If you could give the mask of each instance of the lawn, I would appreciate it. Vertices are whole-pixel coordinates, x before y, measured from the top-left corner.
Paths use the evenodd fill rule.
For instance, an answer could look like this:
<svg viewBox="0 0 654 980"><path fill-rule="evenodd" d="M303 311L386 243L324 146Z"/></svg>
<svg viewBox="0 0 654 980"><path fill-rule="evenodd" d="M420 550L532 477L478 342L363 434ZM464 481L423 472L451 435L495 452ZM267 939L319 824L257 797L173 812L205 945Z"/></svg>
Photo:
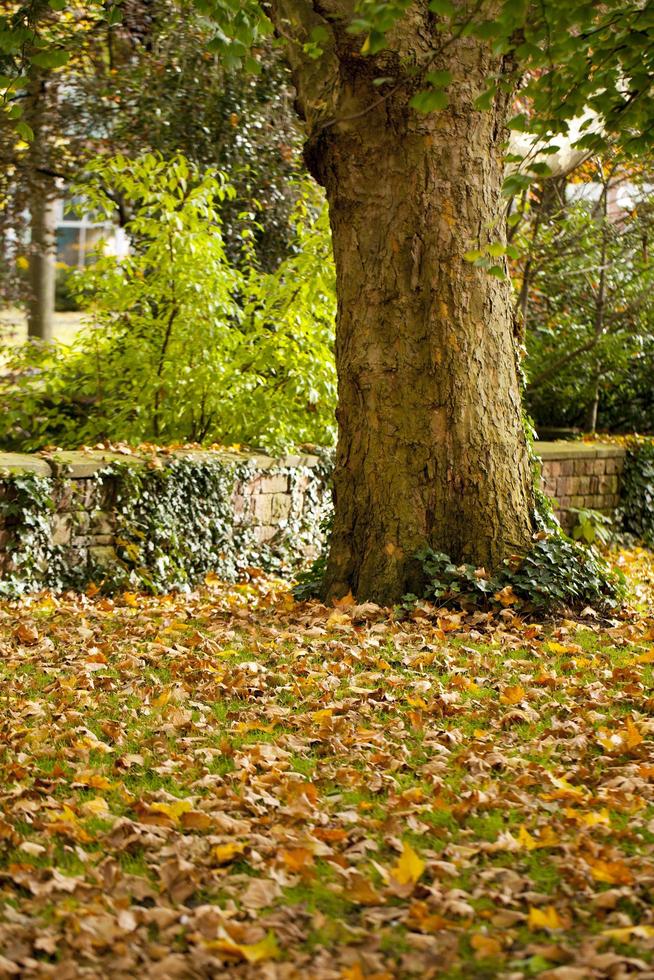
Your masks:
<svg viewBox="0 0 654 980"><path fill-rule="evenodd" d="M4 342L19 343L27 340L27 320L23 311L16 309L0 309L0 340ZM54 316L54 339L63 343L70 344L82 325L82 321L87 314L80 312L56 312Z"/></svg>
<svg viewBox="0 0 654 980"><path fill-rule="evenodd" d="M419 607L406 619L368 604L327 609L318 603L294 603L285 585L263 578L232 587L213 580L192 596L40 596L0 607L1 680L0 977L228 977L369 980L387 978L527 977L560 978L651 976L654 945L654 772L652 566L647 552L633 551L622 559L639 588L632 613L608 622L588 611L579 619L533 624L509 608L495 616Z"/></svg>

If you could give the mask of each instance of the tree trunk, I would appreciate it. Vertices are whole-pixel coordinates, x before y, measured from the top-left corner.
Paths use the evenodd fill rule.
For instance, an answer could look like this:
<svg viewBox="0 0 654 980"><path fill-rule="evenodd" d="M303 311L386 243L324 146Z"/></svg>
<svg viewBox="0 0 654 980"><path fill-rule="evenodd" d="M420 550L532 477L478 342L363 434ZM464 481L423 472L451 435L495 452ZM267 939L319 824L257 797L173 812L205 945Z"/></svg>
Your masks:
<svg viewBox="0 0 654 980"><path fill-rule="evenodd" d="M417 551L426 545L450 555L455 561L493 568L508 554L528 548L531 539L533 491L523 426L513 338L509 284L463 260L464 252L504 235L500 190L503 177L502 145L507 96L499 96L492 111L476 111L472 102L484 89L488 75L502 67L483 41L451 38L443 55L434 55L437 33L424 31L430 15L419 9L401 22L397 49L372 58L360 57L349 34L333 26L334 47L324 53L331 66L334 122L311 118L312 107L324 101L325 84L312 101L312 76L301 64L294 64L301 105L314 131L305 153L312 173L325 186L330 212L337 277L338 310L336 340L339 433L334 481L335 519L324 591L328 600L352 591L357 597L389 604L425 586ZM407 63L451 71L450 104L446 110L421 116L407 105L417 86L405 73ZM392 77L385 99L371 81L377 76Z"/></svg>
<svg viewBox="0 0 654 980"><path fill-rule="evenodd" d="M53 338L56 264L56 219L54 195L54 188L50 188L50 193L37 185L31 205L31 246L29 275L30 291L28 306L28 337L50 342Z"/></svg>
<svg viewBox="0 0 654 980"><path fill-rule="evenodd" d="M25 117L34 133L29 149L30 170L29 174L30 252L28 311L28 337L48 342L53 339L56 265L56 221L55 202L57 195L57 180L50 174L52 151L52 137L49 124L56 98L56 84L51 73L38 69L32 69L25 109Z"/></svg>

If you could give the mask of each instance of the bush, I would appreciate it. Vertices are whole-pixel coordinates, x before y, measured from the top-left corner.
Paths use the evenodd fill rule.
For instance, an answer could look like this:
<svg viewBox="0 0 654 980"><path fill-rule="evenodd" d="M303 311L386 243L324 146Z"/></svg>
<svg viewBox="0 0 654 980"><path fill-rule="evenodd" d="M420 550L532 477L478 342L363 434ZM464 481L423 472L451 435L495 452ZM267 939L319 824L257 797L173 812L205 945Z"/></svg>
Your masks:
<svg viewBox="0 0 654 980"><path fill-rule="evenodd" d="M542 533L528 554L505 560L504 566L491 576L469 564L455 565L447 555L426 549L418 555L430 583L425 596L440 602L454 601L464 606L489 605L510 606L515 603L537 612L552 612L567 608L597 607L601 609L612 609L620 605L625 596L624 580L595 550L581 546L560 533L547 534Z"/></svg>
<svg viewBox="0 0 654 980"><path fill-rule="evenodd" d="M82 190L85 209L95 212L99 221L112 221L115 199L129 202L131 216L125 227L131 251L122 259L100 253L95 264L69 278L76 297L89 313L88 323L69 348L27 346L6 352L10 372L1 383L5 411L0 422L0 437L7 447L31 451L49 444L67 448L99 441L245 443L276 451L303 442L330 444L334 438L335 371L333 359L334 275L326 211L316 191L304 186L294 216L294 253L271 274L259 270L252 245L255 229L243 228L241 261L238 268L227 260L219 207L234 194L223 174L200 174L180 155L169 161L149 153L138 159L98 159L88 167Z"/></svg>
<svg viewBox="0 0 654 980"><path fill-rule="evenodd" d="M80 310L79 300L75 292L71 287L71 276L75 274L75 270L63 262L58 262L56 268L55 291L55 310L58 312L74 312Z"/></svg>

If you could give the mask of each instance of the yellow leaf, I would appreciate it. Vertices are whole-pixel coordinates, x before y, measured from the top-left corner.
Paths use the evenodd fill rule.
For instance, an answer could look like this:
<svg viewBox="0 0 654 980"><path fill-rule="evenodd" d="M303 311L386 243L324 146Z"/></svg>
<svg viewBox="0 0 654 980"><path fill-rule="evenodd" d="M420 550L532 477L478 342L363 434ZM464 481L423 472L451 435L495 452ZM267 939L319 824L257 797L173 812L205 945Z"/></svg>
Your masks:
<svg viewBox="0 0 654 980"><path fill-rule="evenodd" d="M521 846L530 851L542 848L559 846L559 839L549 826L546 826L541 830L538 838L531 835L524 826L520 826L518 834L518 840Z"/></svg>
<svg viewBox="0 0 654 980"><path fill-rule="evenodd" d="M566 816L579 824L591 827L598 825L603 825L610 826L610 815L607 809L605 808L598 812L583 812L569 807L564 810Z"/></svg>
<svg viewBox="0 0 654 980"><path fill-rule="evenodd" d="M403 841L403 850L398 862L391 870L392 877L401 885L417 882L423 873L426 867L425 863L407 841Z"/></svg>
<svg viewBox="0 0 654 980"><path fill-rule="evenodd" d="M584 796L584 790L571 784L565 778L551 777L551 782L555 788L554 792L547 794L543 794L543 798L547 800L552 800L570 798L579 798Z"/></svg>
<svg viewBox="0 0 654 980"><path fill-rule="evenodd" d="M78 819L74 811L67 805L63 803L62 811L50 814L48 819L52 822L57 822L59 823L64 822L73 824L77 823Z"/></svg>
<svg viewBox="0 0 654 980"><path fill-rule="evenodd" d="M612 730L606 729L600 729L597 735L597 740L608 752L617 753L621 753L634 748L641 744L644 740L642 735L630 717L627 717L624 728Z"/></svg>
<svg viewBox="0 0 654 980"><path fill-rule="evenodd" d="M25 256L21 255L16 258L16 265L20 270L25 271L29 268L29 260Z"/></svg>
<svg viewBox="0 0 654 980"><path fill-rule="evenodd" d="M153 707L160 708L165 706L169 702L171 695L172 687L165 687L162 691L158 696L153 699L151 703Z"/></svg>
<svg viewBox="0 0 654 980"><path fill-rule="evenodd" d="M632 662L634 664L650 664L654 663L654 647L647 652L636 657Z"/></svg>
<svg viewBox="0 0 654 980"><path fill-rule="evenodd" d="M139 608L139 603L138 598L136 594L131 592L124 592L122 596L123 601L128 607L133 608Z"/></svg>
<svg viewBox="0 0 654 980"><path fill-rule="evenodd" d="M165 803L155 802L150 805L150 810L162 813L169 817L174 823L178 822L181 815L193 809L192 804L186 800L179 800L172 803Z"/></svg>
<svg viewBox="0 0 654 980"><path fill-rule="evenodd" d="M597 881L612 884L628 885L633 883L634 878L632 873L628 866L622 861L608 861L598 858L592 858L588 855L585 860L590 869L592 877Z"/></svg>
<svg viewBox="0 0 654 980"><path fill-rule="evenodd" d="M481 960L482 959L497 957L502 955L502 947L500 943L497 939L478 933L472 936L470 942L472 947L475 951L475 959Z"/></svg>
<svg viewBox="0 0 654 980"><path fill-rule="evenodd" d="M258 943L247 945L239 944L228 938L210 941L206 944L208 948L217 950L245 960L250 963L254 963L268 959L276 959L280 952L274 933L270 930L266 937Z"/></svg>
<svg viewBox="0 0 654 980"><path fill-rule="evenodd" d="M603 930L601 935L619 942L625 943L630 941L634 937L643 938L645 939L654 937L654 926L648 925L636 925L626 927L609 929Z"/></svg>
<svg viewBox="0 0 654 980"><path fill-rule="evenodd" d="M524 826L519 827L518 840L521 846L530 851L535 849L539 846L536 841L526 829Z"/></svg>
<svg viewBox="0 0 654 980"><path fill-rule="evenodd" d="M554 906L549 906L540 908L529 907L528 927L532 930L544 929L549 930L555 930L563 928L563 924Z"/></svg>
<svg viewBox="0 0 654 980"><path fill-rule="evenodd" d="M218 845L212 848L211 855L215 863L219 865L226 864L233 860L236 857L244 853L247 845L241 842L233 842L223 845Z"/></svg>
<svg viewBox="0 0 654 980"><path fill-rule="evenodd" d="M522 701L526 695L524 688L520 685L516 685L516 686L505 688L500 697L500 702L504 704L515 705Z"/></svg>
<svg viewBox="0 0 654 980"><path fill-rule="evenodd" d="M327 629L332 629L336 627L351 624L351 620L350 616L335 609L328 618L326 624Z"/></svg>
<svg viewBox="0 0 654 980"><path fill-rule="evenodd" d="M103 798L98 797L86 801L81 805L81 809L84 814L93 816L97 816L109 813L109 807L106 800Z"/></svg>

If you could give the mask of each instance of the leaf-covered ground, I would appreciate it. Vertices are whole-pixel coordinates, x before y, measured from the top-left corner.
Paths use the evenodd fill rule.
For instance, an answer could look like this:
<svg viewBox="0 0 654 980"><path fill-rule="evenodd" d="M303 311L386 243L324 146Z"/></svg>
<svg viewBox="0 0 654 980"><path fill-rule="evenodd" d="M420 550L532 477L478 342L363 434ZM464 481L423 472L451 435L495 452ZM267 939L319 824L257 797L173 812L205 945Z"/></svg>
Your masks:
<svg viewBox="0 0 654 980"><path fill-rule="evenodd" d="M646 610L653 572L646 552L634 552L624 559L640 580L639 613L608 623L592 616L542 625L522 621L510 606L500 616L462 615L426 607L405 622L373 606L295 604L281 584L259 579L242 586L209 585L190 597L41 596L0 607L0 977L228 977L366 980L443 977L562 978L654 976L654 695L654 617Z"/></svg>

